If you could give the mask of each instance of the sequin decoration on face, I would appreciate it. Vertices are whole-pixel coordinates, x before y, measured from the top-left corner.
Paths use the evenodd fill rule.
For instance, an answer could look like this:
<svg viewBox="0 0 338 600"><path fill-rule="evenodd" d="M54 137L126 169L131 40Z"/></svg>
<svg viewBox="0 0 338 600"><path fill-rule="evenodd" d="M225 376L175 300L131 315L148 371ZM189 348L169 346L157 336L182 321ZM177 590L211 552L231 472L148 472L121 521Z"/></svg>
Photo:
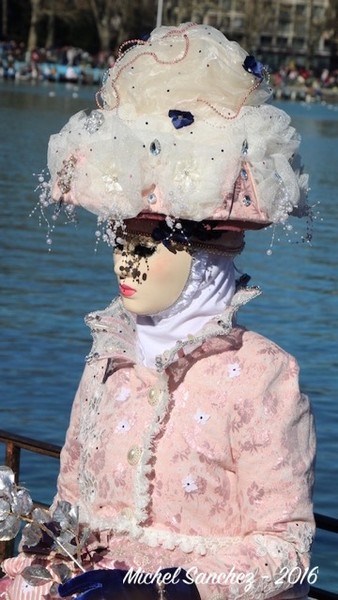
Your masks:
<svg viewBox="0 0 338 600"><path fill-rule="evenodd" d="M192 256L182 247L173 254L163 243L155 241L146 235L138 234L124 235L116 238L114 257L114 267L119 285L119 290L124 307L132 313L140 315L153 315L165 310L174 304L180 296L186 284L190 273Z"/></svg>
<svg viewBox="0 0 338 600"><path fill-rule="evenodd" d="M115 248L115 253L119 254L121 257L119 268L121 278L130 277L138 284L146 281L149 268L148 258L154 254L159 244L158 242L154 242L148 237L132 236L128 235L124 239L120 237L116 237Z"/></svg>

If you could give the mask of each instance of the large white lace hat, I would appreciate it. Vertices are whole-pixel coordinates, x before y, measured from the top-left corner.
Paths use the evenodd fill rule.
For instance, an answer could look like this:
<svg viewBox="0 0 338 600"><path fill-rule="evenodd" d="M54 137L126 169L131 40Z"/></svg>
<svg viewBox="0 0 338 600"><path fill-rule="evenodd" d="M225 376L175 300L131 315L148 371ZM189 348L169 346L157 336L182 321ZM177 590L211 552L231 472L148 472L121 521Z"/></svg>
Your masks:
<svg viewBox="0 0 338 600"><path fill-rule="evenodd" d="M271 223L285 222L290 214L306 214L307 176L301 173L297 152L300 140L286 113L264 102L271 96L264 67L243 50L236 42L232 42L214 28L202 25L184 24L179 27L162 27L155 29L147 41L131 41L121 52L114 66L108 72L99 95L99 108L88 115L84 112L77 113L61 131L50 138L48 162L51 177L49 202L78 205L96 214L101 221L118 222L134 218L157 219L168 216L177 219L216 221L219 228L238 230L263 227Z"/></svg>

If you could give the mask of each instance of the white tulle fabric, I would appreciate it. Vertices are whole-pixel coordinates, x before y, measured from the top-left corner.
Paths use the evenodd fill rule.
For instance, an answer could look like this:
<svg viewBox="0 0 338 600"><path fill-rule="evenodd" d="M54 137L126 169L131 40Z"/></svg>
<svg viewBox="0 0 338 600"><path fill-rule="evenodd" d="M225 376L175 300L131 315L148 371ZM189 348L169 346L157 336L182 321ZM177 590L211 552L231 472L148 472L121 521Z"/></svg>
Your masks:
<svg viewBox="0 0 338 600"><path fill-rule="evenodd" d="M123 55L109 71L102 89L103 109L94 110L89 116L82 112L72 117L60 133L50 138L48 164L50 172L50 202L78 205L94 213L103 221L120 221L135 217L143 211L198 221L206 219L231 220L232 195L244 166L251 171L253 190L250 209L242 195L236 201L236 221L257 221L257 214L249 215L255 202L260 224L284 222L297 205L301 217L308 181L294 161L300 140L286 113L270 105L263 105L270 92L264 80L260 80L244 69L243 62L247 54L237 43L231 42L213 27L189 24L176 28L163 27L155 30L147 42L133 47ZM189 125L176 130L168 113L171 109L191 112L195 120ZM46 187L41 198L46 202Z"/></svg>
<svg viewBox="0 0 338 600"><path fill-rule="evenodd" d="M202 328L205 323L218 314L222 313L225 307L229 305L235 290L235 278L234 267L232 259L201 251L193 256L191 271L186 285L181 295L174 305L163 312L150 316L138 316L136 322L137 333L142 357L145 365L151 368L155 366L155 358L173 346L179 340L185 339L188 335L193 335Z"/></svg>

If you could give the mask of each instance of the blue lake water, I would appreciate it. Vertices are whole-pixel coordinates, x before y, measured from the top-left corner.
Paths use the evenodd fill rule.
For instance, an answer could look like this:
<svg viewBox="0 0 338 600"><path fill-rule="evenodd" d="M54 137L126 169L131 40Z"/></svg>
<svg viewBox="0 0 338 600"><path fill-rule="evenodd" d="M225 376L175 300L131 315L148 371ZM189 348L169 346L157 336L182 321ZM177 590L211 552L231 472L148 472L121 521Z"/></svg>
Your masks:
<svg viewBox="0 0 338 600"><path fill-rule="evenodd" d="M32 84L0 83L0 256L1 274L0 339L1 375L0 398L0 428L47 441L62 443L67 425L72 401L91 342L82 317L91 310L104 307L117 292L113 276L111 250L100 244L95 252L95 217L81 213L78 228L72 225L58 226L53 235L52 252L47 251L45 225L39 226L38 211L29 216L36 202L34 173L39 173L46 165L46 152L49 135L58 131L73 113L80 109L94 107L94 89L48 84ZM311 174L311 202L320 213L314 223L314 238L311 246L300 243L300 232L288 240L284 233L274 243L272 257L266 254L273 233L271 228L264 232L248 234L245 252L237 262L238 267L251 274L253 283L262 286L262 296L244 308L240 319L243 324L271 338L297 357L301 367L302 389L311 396L317 424L318 447L315 511L338 517L337 491L338 487L337 324L337 273L338 171L337 167L338 111L335 106L291 104L280 105L291 114L293 122L303 136L302 155L307 169ZM52 460L24 454L22 479L35 496L49 503L54 495L57 464ZM319 533L314 550L313 565L319 565L319 586L338 590L338 543L332 534Z"/></svg>

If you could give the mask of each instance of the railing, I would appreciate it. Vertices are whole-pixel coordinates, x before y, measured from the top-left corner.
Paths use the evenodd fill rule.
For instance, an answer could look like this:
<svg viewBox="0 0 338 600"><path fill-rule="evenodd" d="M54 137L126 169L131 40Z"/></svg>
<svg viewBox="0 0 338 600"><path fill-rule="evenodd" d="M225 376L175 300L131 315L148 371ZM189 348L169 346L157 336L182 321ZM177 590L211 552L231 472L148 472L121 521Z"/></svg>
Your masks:
<svg viewBox="0 0 338 600"><path fill-rule="evenodd" d="M2 430L0 430L0 443L5 444L5 465L11 468L15 474L16 482L19 483L21 451L23 449L34 453L59 459L61 447L56 445L13 434ZM4 559L13 555L14 549L14 540L3 542L0 541L0 564ZM44 506L41 502L35 501L35 506ZM1 569L0 571L0 578L1 576Z"/></svg>
<svg viewBox="0 0 338 600"><path fill-rule="evenodd" d="M15 435L2 430L0 430L0 443L4 443L6 448L5 455L5 464L11 468L16 475L17 483L19 480L21 449L58 459L60 455L61 447L53 444L42 442L22 436ZM338 519L315 513L316 524L317 528L338 534ZM338 594L312 586L311 585L309 597L316 600L338 600ZM12 556L14 548L13 540L8 542L0 542L0 562L7 557ZM45 506L42 504L35 501L35 506Z"/></svg>

